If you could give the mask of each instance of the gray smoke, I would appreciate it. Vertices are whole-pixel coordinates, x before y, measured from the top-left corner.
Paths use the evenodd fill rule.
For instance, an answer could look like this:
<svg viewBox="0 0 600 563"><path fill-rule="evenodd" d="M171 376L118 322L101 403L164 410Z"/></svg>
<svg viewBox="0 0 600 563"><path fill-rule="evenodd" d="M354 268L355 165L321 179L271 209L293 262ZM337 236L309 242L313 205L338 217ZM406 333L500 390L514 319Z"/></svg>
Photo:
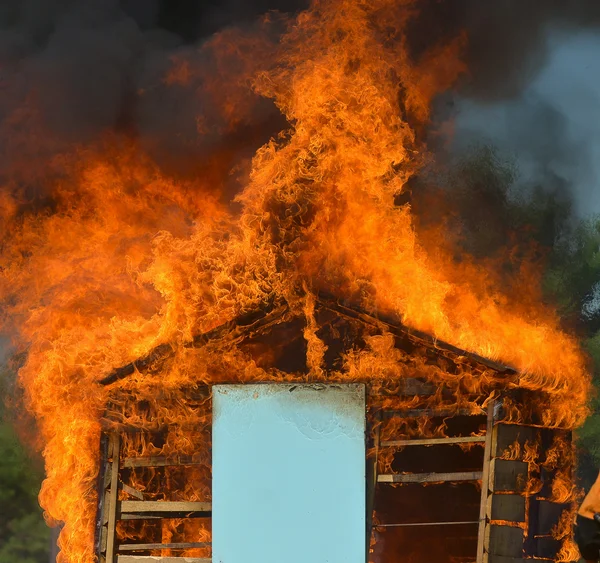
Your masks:
<svg viewBox="0 0 600 563"><path fill-rule="evenodd" d="M203 173L202 162L211 162L211 152L225 145L234 148L229 162L223 162L223 173L239 157L246 157L282 125L271 103L251 96L235 131L226 128L214 106L214 97L206 93L206 76L213 76L227 86L236 75L236 60L226 60L224 66L198 47L217 30L234 25L252 33L258 15L272 9L291 12L307 6L308 0L226 0L221 2L202 0L4 0L0 5L0 182L18 184L28 197L44 197L44 179L54 155L78 143L90 143L107 131L121 131L139 140L147 151L171 173ZM470 70L455 91L457 130L454 147L458 150L471 143L487 140L518 156L526 184L539 184L573 190L580 211L600 211L600 197L596 197L596 154L599 150L597 99L599 95L597 60L600 48L595 32L600 21L600 3L596 0L494 0L421 0L418 4L420 11L409 30L409 43L415 58L433 44L451 38L464 29L469 37L465 58ZM184 85L166 86L164 79L175 59L184 60L194 69L204 69ZM205 117L203 134L199 135L199 115ZM201 163L188 171L189 162Z"/></svg>
<svg viewBox="0 0 600 563"><path fill-rule="evenodd" d="M253 96L247 84L235 84L236 62L233 56L218 65L214 53L201 49L202 44L223 26L240 25L240 33L252 34L257 16L270 8L294 8L298 2L251 2L229 1L216 4L189 0L5 0L0 6L0 180L17 186L30 198L45 201L45 177L51 170L54 156L77 145L93 142L107 132L119 131L136 139L156 159L175 174L184 161L210 161L212 150L226 143L244 155L264 142L273 131L270 122L277 113L272 104ZM237 122L242 131L231 140L232 130L213 106L221 88L245 90L243 94L249 100ZM177 61L184 61L193 72L185 84L166 85L165 78ZM207 91L207 76L217 82L211 92ZM203 133L199 134L198 119L204 115Z"/></svg>
<svg viewBox="0 0 600 563"><path fill-rule="evenodd" d="M549 28L545 31L544 42L546 53L543 64L530 75L528 83L507 99L490 101L475 97L462 96L457 103L456 132L454 150L462 151L471 144L485 142L493 144L515 159L521 172L520 185L524 188L539 186L547 189L568 191L573 199L576 213L581 217L600 213L600 56L600 32L571 27L566 29Z"/></svg>

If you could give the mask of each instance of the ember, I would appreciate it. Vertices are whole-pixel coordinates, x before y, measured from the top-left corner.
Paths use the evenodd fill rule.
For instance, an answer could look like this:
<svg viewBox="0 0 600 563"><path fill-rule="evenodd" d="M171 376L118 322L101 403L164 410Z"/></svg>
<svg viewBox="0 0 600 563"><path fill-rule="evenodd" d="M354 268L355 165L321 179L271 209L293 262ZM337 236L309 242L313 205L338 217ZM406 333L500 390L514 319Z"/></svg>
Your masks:
<svg viewBox="0 0 600 563"><path fill-rule="evenodd" d="M573 495L571 430L584 420L590 384L584 357L575 340L560 330L557 315L525 295L521 302L504 296L492 273L465 258L460 264L444 252L429 253L416 235L410 205L393 202L428 158L423 138L433 97L451 86L466 69L459 56L467 38L461 35L414 58L407 51L405 32L417 2L390 0L321 0L292 19L267 17L258 33L222 32L201 47L206 66L198 68L184 58L175 58L155 88L198 88L211 100L203 115L189 116L209 155L179 174L151 153L152 140L116 131L86 145L63 151L43 170L51 205L41 211L28 209L18 176L0 210L3 223L0 286L2 328L26 354L18 372L28 408L38 418L48 475L39 497L51 524L62 523L60 563L145 561L144 556L211 558L211 385L238 383L364 383L369 444L367 538L373 563L424 559L413 539L436 539L441 561L500 561L492 556L570 561L575 558L569 531ZM279 135L264 143L260 135L249 132L256 151L248 167L234 134L266 99L272 100L287 122ZM452 514L426 510L437 486L456 499ZM231 169L243 187L232 202L227 196ZM232 136L231 146L210 147L214 132Z"/></svg>

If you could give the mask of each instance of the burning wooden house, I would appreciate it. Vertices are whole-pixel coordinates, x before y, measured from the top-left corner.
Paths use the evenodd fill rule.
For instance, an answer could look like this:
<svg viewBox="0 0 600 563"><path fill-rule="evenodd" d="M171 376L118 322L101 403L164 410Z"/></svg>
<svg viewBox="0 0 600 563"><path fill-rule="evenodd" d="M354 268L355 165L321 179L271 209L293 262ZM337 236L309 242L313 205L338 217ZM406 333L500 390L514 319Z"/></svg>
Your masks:
<svg viewBox="0 0 600 563"><path fill-rule="evenodd" d="M197 337L182 350L162 345L147 356L104 377L111 399L103 424L96 549L100 563L188 562L201 563L343 562L518 563L526 561L573 561L578 557L571 540L574 459L569 428L561 428L560 417L552 414L552 394L525 388L516 370L435 340L424 334L322 295L301 311L278 301ZM194 364L202 375L194 385L181 375L181 366Z"/></svg>

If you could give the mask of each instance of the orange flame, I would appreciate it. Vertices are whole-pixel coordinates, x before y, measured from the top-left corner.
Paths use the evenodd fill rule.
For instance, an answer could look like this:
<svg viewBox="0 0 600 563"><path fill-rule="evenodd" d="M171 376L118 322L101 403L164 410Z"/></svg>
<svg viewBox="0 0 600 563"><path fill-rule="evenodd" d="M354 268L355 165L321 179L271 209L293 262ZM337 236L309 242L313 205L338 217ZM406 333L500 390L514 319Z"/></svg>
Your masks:
<svg viewBox="0 0 600 563"><path fill-rule="evenodd" d="M394 200L428 156L418 134L427 124L432 97L449 88L465 68L458 56L467 38L460 36L445 46L435 45L416 61L408 52L404 31L415 11L412 0L317 0L290 23L280 42L270 42L267 20L259 37L221 33L204 47L212 56L208 71L180 58L156 87L207 89L215 113L191 116L200 137L236 130L256 109L260 97L272 99L288 122L288 129L256 150L249 172L228 148L212 151L206 162L179 175L165 170L141 149L153 146L152 139L131 140L110 134L90 147L76 147L51 161L40 174L50 200L36 211L16 180L0 198L1 238L0 290L2 331L12 335L16 349L28 352L18 375L44 441L47 476L39 498L49 520L66 522L60 539L62 563L92 562L99 435L108 397L97 383L104 374L145 354L159 344L171 343L177 353L158 378L136 374L118 385L157 405L156 388L176 394L182 385L227 380L234 371L238 380L264 380L274 376L238 351L188 350L183 343L278 295L306 314L310 375L323 378L324 345L317 336L311 291L327 290L373 310L382 311L461 348L514 366L521 376L510 384L551 394L544 425L572 427L584 420L589 383L584 357L575 339L561 332L556 314L525 298L522 303L503 296L491 272L465 258L460 265L440 249L434 252L416 236L410 206L394 206ZM338 377L389 380L405 377L408 370L390 335L370 337L366 351L349 353ZM463 389L443 370L414 357L409 361L430 379L454 387L458 400L468 405L468 392L488 388L492 375L464 372ZM159 452L166 454L193 450L203 437L173 433ZM233 204L225 195L229 170L236 169L244 186ZM28 100L13 122L35 112L35 100ZM201 415L186 411L178 421L186 428ZM211 493L200 485L185 498L204 498ZM445 429L419 427L420 434L442 436ZM237 80L222 79L221 70L232 66ZM139 426L158 423L134 412ZM151 445L130 443L123 447L143 450ZM175 415L162 410L162 419L167 425ZM32 137L44 139L42 124ZM163 529L170 538L178 524ZM444 400L435 394L432 403Z"/></svg>

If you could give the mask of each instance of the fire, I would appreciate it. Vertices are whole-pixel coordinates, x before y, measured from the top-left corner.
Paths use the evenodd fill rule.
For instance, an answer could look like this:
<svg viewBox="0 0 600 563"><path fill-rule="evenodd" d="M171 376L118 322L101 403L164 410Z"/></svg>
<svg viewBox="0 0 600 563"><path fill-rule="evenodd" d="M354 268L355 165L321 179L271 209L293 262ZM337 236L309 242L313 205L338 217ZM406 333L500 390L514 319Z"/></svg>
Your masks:
<svg viewBox="0 0 600 563"><path fill-rule="evenodd" d="M176 396L181 386L227 378L233 365L240 380L259 380L274 377L239 354L215 360L209 349L193 353L182 346L192 338L276 297L306 314L310 376L322 379L325 348L315 332L313 294L320 290L334 292L370 310L384 312L411 326L466 350L514 366L521 377L510 384L551 394L545 425L572 427L583 421L589 384L584 357L575 340L561 331L555 314L526 298L521 303L503 295L492 272L465 258L459 266L440 248L435 252L417 237L410 205L396 206L393 201L428 157L420 134L428 122L432 97L449 88L465 69L459 54L467 38L461 35L446 45L435 45L416 60L409 54L404 33L417 4L409 0L315 0L311 9L290 20L266 18L257 34L222 33L201 48L211 64L196 69L191 61L176 59L156 87L199 89L209 92L211 103L205 114L189 116L209 153L206 162L186 164L183 174L151 155L154 141L111 131L96 142L64 150L37 172L45 194L34 202L21 187L27 171L17 173L0 201L1 233L0 291L2 331L12 336L16 350L27 354L18 369L28 408L38 419L48 474L39 497L49 521L66 523L60 539L62 563L88 563L94 560L93 545L99 436L107 406L107 391L96 383L114 368L129 363L161 344L171 344L177 354L158 381L136 374L121 389L147 390L136 399L155 405L158 388ZM257 149L250 165L231 147L210 147L211 134L236 131L267 99L271 99L287 121L286 129ZM349 356L340 377L389 379L405 377L388 337L372 337L368 353ZM161 454L193 452L206 436L178 434L162 446ZM130 412L123 418L141 425L170 424L172 413ZM201 411L189 411L179 421L183 428L202 427ZM227 195L232 168L242 188L233 202ZM157 453L150 444L127 443L124 447L146 454ZM211 493L201 487L184 492L187 499L204 498ZM464 385L485 386L490 380L465 374ZM432 381L446 377L442 371L423 365ZM230 368L224 372L209 368L211 361ZM444 436L442 427L426 429L431 435ZM176 524L164 530L164 538L172 537ZM562 501L570 490L552 491ZM272 41L280 27L285 29L280 41ZM30 99L22 111L35 112ZM198 484L207 478L200 468Z"/></svg>

